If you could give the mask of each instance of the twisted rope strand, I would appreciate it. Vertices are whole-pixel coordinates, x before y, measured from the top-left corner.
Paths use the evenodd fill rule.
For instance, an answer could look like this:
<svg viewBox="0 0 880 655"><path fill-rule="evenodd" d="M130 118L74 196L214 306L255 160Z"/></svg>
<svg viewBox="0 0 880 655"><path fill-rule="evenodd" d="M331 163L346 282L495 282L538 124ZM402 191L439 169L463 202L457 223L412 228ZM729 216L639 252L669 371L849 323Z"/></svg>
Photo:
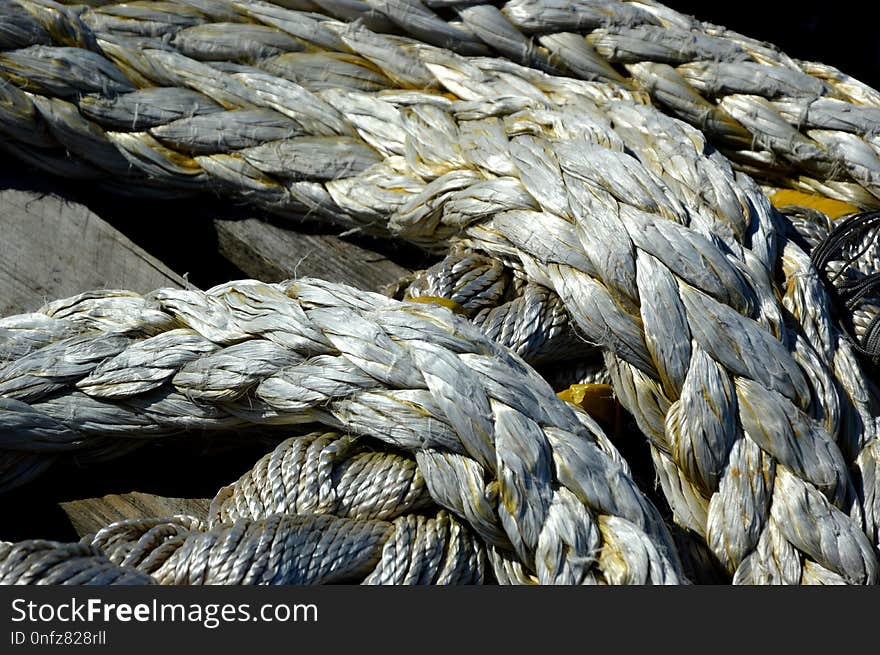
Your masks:
<svg viewBox="0 0 880 655"><path fill-rule="evenodd" d="M500 261L480 254L454 249L443 260L416 275L406 288L404 298L409 300L433 302L441 299L450 302L452 309L465 315L488 336L498 343L510 348L533 366L546 365L564 361L574 357L586 359L595 353L595 349L577 335L570 323L564 305L554 293L545 287L526 281L517 270L510 276Z"/></svg>
<svg viewBox="0 0 880 655"><path fill-rule="evenodd" d="M314 433L282 442L235 483L220 490L213 502L208 524L188 516L118 521L76 545L24 542L9 545L0 555L8 583L29 584L59 579L58 561L63 561L61 572L69 573L76 565L66 560L72 552L88 552L93 558L78 565L89 573L67 577L66 584L92 579L102 572L105 580L116 574L122 582L148 581L164 584L312 584L358 581L365 584L464 584L484 582L487 554L499 582L532 584L553 577L557 582L603 584L674 582L681 580L650 540L625 518L610 522L603 515L586 534L568 521L569 511L580 515L585 509L573 494L561 489L559 501L568 507L550 506L555 528L564 533L565 542L541 541L538 576L528 572L510 550L487 546L454 518L442 509L433 516L412 511L431 511L430 501L418 490L410 503L387 502L399 494L382 491L387 484L405 477L413 489L424 490L424 482L413 461L394 454L363 451L352 439L333 433ZM585 573L582 560L570 560L567 549L589 552L603 564ZM350 484L354 479L368 483L370 490ZM29 553L26 567L19 564L20 553ZM371 517L380 505L384 520ZM384 499L367 495L376 490ZM130 577L137 570L142 577Z"/></svg>
<svg viewBox="0 0 880 655"><path fill-rule="evenodd" d="M475 584L484 581L485 547L453 517L433 504L414 460L394 454L371 451L339 433L314 433L283 441L236 482L220 490L212 502L208 524L185 517L165 519L122 521L106 527L90 540L114 562L139 568L164 584L255 583L312 584L352 580L369 584ZM232 533L237 541L228 543Z"/></svg>
<svg viewBox="0 0 880 655"><path fill-rule="evenodd" d="M154 584L154 579L130 567L121 567L114 564L98 549L88 545L79 543L66 544L42 540L31 540L17 543L0 542L0 584L83 585L141 585Z"/></svg>

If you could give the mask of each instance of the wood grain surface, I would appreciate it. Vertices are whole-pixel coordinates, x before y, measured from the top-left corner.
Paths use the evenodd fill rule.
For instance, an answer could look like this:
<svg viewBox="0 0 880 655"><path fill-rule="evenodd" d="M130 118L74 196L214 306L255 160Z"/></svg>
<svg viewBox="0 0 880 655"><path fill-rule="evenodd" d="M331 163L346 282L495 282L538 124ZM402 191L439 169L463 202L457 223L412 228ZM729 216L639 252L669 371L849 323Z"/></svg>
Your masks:
<svg viewBox="0 0 880 655"><path fill-rule="evenodd" d="M185 281L156 258L145 251L86 207L55 194L8 188L0 191L0 316L36 310L48 300L74 295L87 290L102 288L120 288L143 292L166 286L184 287Z"/></svg>

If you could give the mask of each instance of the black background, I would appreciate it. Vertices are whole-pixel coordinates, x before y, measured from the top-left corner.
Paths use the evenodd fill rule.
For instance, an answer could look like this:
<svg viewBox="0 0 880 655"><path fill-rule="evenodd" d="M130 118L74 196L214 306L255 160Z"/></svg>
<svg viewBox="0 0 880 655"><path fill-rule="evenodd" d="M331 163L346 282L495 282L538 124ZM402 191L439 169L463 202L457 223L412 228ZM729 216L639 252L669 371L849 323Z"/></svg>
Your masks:
<svg viewBox="0 0 880 655"><path fill-rule="evenodd" d="M846 73L876 88L880 85L880 33L876 2L844 2L807 0L795 1L766 0L762 2L747 0L722 0L718 2L701 2L697 0L668 0L664 4L681 12L695 16L701 20L725 26L750 37L770 42L794 58L820 62L834 66Z"/></svg>

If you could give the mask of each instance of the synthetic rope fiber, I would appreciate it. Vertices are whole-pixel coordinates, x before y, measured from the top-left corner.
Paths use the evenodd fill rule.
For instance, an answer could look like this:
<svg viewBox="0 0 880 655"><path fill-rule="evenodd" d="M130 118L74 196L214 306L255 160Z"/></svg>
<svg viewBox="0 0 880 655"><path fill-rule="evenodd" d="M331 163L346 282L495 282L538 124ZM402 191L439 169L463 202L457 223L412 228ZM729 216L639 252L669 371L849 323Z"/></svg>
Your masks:
<svg viewBox="0 0 880 655"><path fill-rule="evenodd" d="M720 153L766 182L813 189L863 208L877 205L876 92L825 66L795 62L768 46L685 17L652 2L511 2L503 6L445 3L439 14L417 2L303 2L300 11L258 1L169 2L70 8L49 1L1 0L0 119L4 149L53 173L81 177L123 192L170 194L212 189L274 211L400 237L453 258L412 281L409 297L451 296L455 308L534 364L577 350L586 359L601 350L615 393L647 438L663 495L692 549L704 544L737 583L875 583L880 515L878 395L845 329L838 325L807 243L753 182ZM539 375L452 310L392 301L312 280L267 286L246 280L209 291L98 292L48 304L41 312L0 320L0 380L3 484L10 486L34 477L58 456L105 458L172 431L313 423L387 442L415 460L434 504L419 515L353 520L333 513L243 516L122 528L124 545L146 538L131 560L99 539L70 553L97 576L182 582L216 578L199 558L222 543L224 562L271 530L274 551L229 573L236 580L321 580L322 563L284 560L284 544L337 536L353 579L388 579L377 552L397 547L398 520L458 526L467 578L551 582L682 581L681 568L661 516L636 488L625 464L593 421L559 400ZM5 556L12 580L44 555L64 561L58 545L24 543ZM658 107L698 124L705 134L650 105L646 89ZM433 580L454 563L437 555Z"/></svg>

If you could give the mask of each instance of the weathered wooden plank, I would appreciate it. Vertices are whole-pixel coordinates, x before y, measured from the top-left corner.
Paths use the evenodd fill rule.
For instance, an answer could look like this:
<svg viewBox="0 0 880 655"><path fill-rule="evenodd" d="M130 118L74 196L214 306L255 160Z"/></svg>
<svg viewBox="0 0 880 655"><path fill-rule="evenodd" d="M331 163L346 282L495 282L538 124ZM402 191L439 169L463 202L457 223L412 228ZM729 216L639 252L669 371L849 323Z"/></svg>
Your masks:
<svg viewBox="0 0 880 655"><path fill-rule="evenodd" d="M275 282L286 279L312 276L335 282L342 282L365 290L380 291L384 286L394 284L411 272L382 255L330 235L318 235L293 232L253 218L238 220L215 219L220 253L248 275L265 282Z"/></svg>
<svg viewBox="0 0 880 655"><path fill-rule="evenodd" d="M94 533L113 522L128 519L163 517L179 514L194 516L202 519L206 518L210 503L210 499L171 498L136 492L118 495L112 494L97 498L90 498L60 503L70 520L78 535L83 536Z"/></svg>
<svg viewBox="0 0 880 655"><path fill-rule="evenodd" d="M100 288L121 288L144 292L165 286L185 287L185 280L134 243L86 207L55 194L26 190L5 188L0 191L0 316L37 310L45 301Z"/></svg>
<svg viewBox="0 0 880 655"><path fill-rule="evenodd" d="M0 316L36 310L48 300L77 294L87 290L101 288L121 288L144 292L165 286L183 287L185 280L137 245L85 206L56 194L35 189L0 188ZM207 501L177 499L134 493L62 504L79 535L94 531L113 520L184 513L207 512Z"/></svg>

